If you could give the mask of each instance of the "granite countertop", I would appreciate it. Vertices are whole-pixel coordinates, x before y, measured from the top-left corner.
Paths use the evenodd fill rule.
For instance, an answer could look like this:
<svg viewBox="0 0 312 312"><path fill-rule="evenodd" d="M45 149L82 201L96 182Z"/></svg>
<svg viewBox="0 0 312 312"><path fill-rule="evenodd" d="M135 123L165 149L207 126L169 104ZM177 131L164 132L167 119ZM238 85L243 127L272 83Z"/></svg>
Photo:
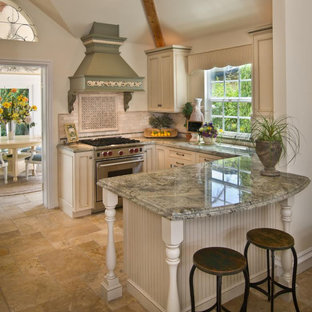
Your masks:
<svg viewBox="0 0 312 312"><path fill-rule="evenodd" d="M202 153L208 153L212 155L222 156L227 157L233 157L233 155L251 155L255 153L254 149L246 146L235 145L231 144L219 143L212 145L208 145L203 143L199 144L196 142L190 142L183 139L164 139L160 138L154 139L143 138L139 138L141 142L145 142L145 144L156 144L168 147L176 148Z"/></svg>
<svg viewBox="0 0 312 312"><path fill-rule="evenodd" d="M94 149L94 147L86 144L78 143L72 143L68 144L59 144L56 146L60 149L65 149L70 151L74 153L84 152L89 151L93 151Z"/></svg>
<svg viewBox="0 0 312 312"><path fill-rule="evenodd" d="M111 191L146 208L152 212L171 220L189 219L197 217L212 216L231 213L255 208L280 201L290 197L302 191L310 182L309 178L293 174L283 173L278 177L266 177L259 175L262 166L256 155L244 155L240 156L175 168L149 173L141 173L110 178L99 180L98 185Z"/></svg>
<svg viewBox="0 0 312 312"><path fill-rule="evenodd" d="M219 143L214 145L197 144L196 142L188 142L183 139L150 139L142 137L135 137L140 140L140 143L135 143L135 145L145 145L154 144L169 147L187 150L195 152L206 153L222 157L231 157L234 155L252 155L255 149L244 146L235 145ZM58 144L57 148L69 150L76 153L95 150L93 146L81 143L73 143L69 144ZM118 147L125 147L122 145L118 145Z"/></svg>

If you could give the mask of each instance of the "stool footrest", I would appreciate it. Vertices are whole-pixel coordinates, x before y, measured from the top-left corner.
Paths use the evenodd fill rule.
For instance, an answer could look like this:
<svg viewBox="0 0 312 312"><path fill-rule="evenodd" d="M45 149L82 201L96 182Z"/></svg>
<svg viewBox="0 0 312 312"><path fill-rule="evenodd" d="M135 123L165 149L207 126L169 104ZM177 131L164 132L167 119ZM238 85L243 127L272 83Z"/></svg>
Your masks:
<svg viewBox="0 0 312 312"><path fill-rule="evenodd" d="M280 282L274 281L275 286L276 285L284 290L286 290L290 292L292 291L292 288L291 288L279 283Z"/></svg>
<svg viewBox="0 0 312 312"><path fill-rule="evenodd" d="M252 283L248 284L253 288L256 289L261 292L265 295L268 296L268 297L270 301L270 294L265 290L258 286L266 282L268 279L268 277L265 278L257 282ZM278 287L282 288L282 290L278 292L274 295L274 299L280 295L290 292L292 292L292 288L286 286L276 281L273 281L274 285L278 286ZM269 278L270 281L272 279L270 278Z"/></svg>
<svg viewBox="0 0 312 312"><path fill-rule="evenodd" d="M268 280L268 277L265 277L265 278L261 280L256 282L250 283L250 287L251 286L254 287L252 286L257 286L262 284Z"/></svg>
<svg viewBox="0 0 312 312"><path fill-rule="evenodd" d="M209 312L213 310L217 307L217 303L214 304L214 305L207 309L203 311L198 311L201 312ZM221 309L226 312L231 312L231 311L227 309L223 306L221 306Z"/></svg>
<svg viewBox="0 0 312 312"><path fill-rule="evenodd" d="M292 292L292 289L288 288L290 289L284 289L278 292L274 295L274 299L279 296L286 293Z"/></svg>
<svg viewBox="0 0 312 312"><path fill-rule="evenodd" d="M269 292L263 289L257 285L252 285L254 284L250 283L250 287L254 288L255 289L256 289L264 294L264 295L269 296L271 295L268 293Z"/></svg>

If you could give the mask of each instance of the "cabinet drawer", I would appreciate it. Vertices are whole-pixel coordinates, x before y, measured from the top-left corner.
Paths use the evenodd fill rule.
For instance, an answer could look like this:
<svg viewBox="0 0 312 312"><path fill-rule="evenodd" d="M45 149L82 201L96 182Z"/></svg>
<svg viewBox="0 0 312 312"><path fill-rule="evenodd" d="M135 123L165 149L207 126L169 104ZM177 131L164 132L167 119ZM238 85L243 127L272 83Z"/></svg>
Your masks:
<svg viewBox="0 0 312 312"><path fill-rule="evenodd" d="M196 162L195 161L195 153L193 152L183 150L175 149L169 149L169 153L168 157L171 158L179 160L181 160L184 162L188 162L188 164Z"/></svg>
<svg viewBox="0 0 312 312"><path fill-rule="evenodd" d="M195 161L199 163L202 162L211 161L215 160L222 159L222 157L210 154L200 153L196 153L198 154L196 155L197 161Z"/></svg>
<svg viewBox="0 0 312 312"><path fill-rule="evenodd" d="M170 157L168 158L169 168L182 167L182 166L194 164L194 162L192 161L186 160L180 159L182 160L175 158L177 157L173 158L170 158Z"/></svg>

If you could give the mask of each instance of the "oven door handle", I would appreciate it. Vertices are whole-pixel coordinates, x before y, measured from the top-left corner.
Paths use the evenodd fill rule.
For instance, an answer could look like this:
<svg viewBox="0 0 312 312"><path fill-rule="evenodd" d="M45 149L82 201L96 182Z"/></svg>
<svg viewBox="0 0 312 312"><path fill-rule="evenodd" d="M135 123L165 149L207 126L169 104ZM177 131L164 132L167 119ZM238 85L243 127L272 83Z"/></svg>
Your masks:
<svg viewBox="0 0 312 312"><path fill-rule="evenodd" d="M126 161L114 163L104 164L99 165L98 167L102 168L103 167L115 166L125 164L136 163L140 163L145 161L142 159L138 160L136 160Z"/></svg>

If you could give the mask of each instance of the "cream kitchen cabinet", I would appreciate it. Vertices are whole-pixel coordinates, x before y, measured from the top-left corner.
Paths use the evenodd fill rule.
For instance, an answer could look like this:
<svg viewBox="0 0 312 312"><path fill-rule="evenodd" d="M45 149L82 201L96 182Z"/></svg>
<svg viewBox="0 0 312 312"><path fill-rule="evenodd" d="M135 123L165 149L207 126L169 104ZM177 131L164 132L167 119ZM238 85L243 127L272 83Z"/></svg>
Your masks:
<svg viewBox="0 0 312 312"><path fill-rule="evenodd" d="M93 209L94 201L94 160L93 151L74 152L65 148L59 147L58 152L58 162L59 174L58 178L59 194L59 206L65 213L71 217L79 217L91 214L91 209Z"/></svg>
<svg viewBox="0 0 312 312"><path fill-rule="evenodd" d="M271 115L274 111L273 102L273 47L272 30L266 30L264 31L260 31L253 34L253 102L253 112L257 114Z"/></svg>
<svg viewBox="0 0 312 312"><path fill-rule="evenodd" d="M162 146L156 145L155 152L155 170L161 170L170 168L168 162L168 150L166 147Z"/></svg>
<svg viewBox="0 0 312 312"><path fill-rule="evenodd" d="M196 163L196 161L195 152L187 151L188 150L175 149L169 148L168 151L168 163L170 168L182 166Z"/></svg>
<svg viewBox="0 0 312 312"><path fill-rule="evenodd" d="M196 153L196 163L198 163L210 161L216 160L224 158L225 157L222 157L210 154L200 153Z"/></svg>
<svg viewBox="0 0 312 312"><path fill-rule="evenodd" d="M155 159L155 145L151 144L153 145L145 145L143 150L144 152L144 156L143 171L146 172L150 172L155 171L156 164Z"/></svg>
<svg viewBox="0 0 312 312"><path fill-rule="evenodd" d="M182 110L182 106L187 102L187 56L192 48L181 46L176 46L174 45L145 51L147 55L148 94L148 110L154 112L179 112Z"/></svg>

